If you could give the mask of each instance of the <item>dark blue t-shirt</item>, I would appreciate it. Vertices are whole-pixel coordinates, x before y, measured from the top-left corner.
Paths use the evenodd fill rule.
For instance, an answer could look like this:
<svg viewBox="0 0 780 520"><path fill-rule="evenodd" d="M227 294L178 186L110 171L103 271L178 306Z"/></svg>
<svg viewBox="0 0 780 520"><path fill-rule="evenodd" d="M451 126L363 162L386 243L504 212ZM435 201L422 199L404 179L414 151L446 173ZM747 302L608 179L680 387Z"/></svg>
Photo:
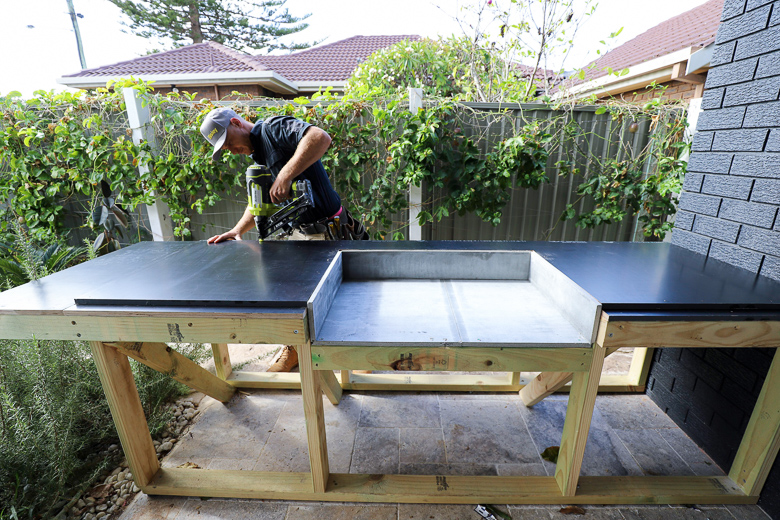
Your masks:
<svg viewBox="0 0 780 520"><path fill-rule="evenodd" d="M274 116L264 121L260 120L256 123L250 133L250 139L254 150L252 157L257 164L264 165L269 169L274 178L295 153L296 149L306 130L313 125L289 116ZM311 183L315 207L306 211L298 219L299 223L308 223L330 217L340 210L341 204L340 197L330 184L327 173L319 159L293 180L308 179Z"/></svg>

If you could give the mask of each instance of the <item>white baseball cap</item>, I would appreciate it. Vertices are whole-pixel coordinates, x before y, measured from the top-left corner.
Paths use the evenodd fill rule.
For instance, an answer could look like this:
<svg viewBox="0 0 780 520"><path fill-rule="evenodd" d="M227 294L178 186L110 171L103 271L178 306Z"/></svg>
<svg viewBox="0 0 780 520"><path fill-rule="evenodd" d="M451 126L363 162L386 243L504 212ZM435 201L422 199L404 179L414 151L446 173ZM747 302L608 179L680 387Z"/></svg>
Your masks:
<svg viewBox="0 0 780 520"><path fill-rule="evenodd" d="M232 118L239 117L237 113L231 109L222 107L224 108L217 108L208 113L203 122L200 129L201 133L213 146L212 160L216 160L220 159L222 152L222 147L227 136L227 129Z"/></svg>

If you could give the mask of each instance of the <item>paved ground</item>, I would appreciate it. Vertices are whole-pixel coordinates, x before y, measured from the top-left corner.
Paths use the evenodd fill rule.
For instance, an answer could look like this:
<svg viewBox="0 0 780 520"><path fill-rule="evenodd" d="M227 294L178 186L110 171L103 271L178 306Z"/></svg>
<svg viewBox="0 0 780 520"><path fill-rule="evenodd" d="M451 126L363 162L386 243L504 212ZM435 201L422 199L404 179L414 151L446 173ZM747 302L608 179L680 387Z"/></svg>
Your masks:
<svg viewBox="0 0 780 520"><path fill-rule="evenodd" d="M539 457L544 448L559 444L564 418L567 396L552 396L529 410L515 393L482 394L403 392L346 393L338 407L324 401L330 467L332 472L375 473L497 475L553 475L555 466ZM164 468L192 462L203 468L278 471L308 471L308 456L301 398L295 391L240 392L226 405L205 397L197 422L163 461ZM642 395L598 396L582 470L583 475L720 475L724 473L650 399ZM141 493L121 516L121 520L154 519L250 519L455 520L480 518L469 505L360 504L162 497L150 497ZM532 519L655 520L659 519L764 520L770 518L757 506L710 506L692 507L644 506L585 506L586 514L581 517L559 513L560 506L498 506L515 520ZM251 369L262 369L271 356L257 352ZM611 369L625 368L626 360L616 356Z"/></svg>

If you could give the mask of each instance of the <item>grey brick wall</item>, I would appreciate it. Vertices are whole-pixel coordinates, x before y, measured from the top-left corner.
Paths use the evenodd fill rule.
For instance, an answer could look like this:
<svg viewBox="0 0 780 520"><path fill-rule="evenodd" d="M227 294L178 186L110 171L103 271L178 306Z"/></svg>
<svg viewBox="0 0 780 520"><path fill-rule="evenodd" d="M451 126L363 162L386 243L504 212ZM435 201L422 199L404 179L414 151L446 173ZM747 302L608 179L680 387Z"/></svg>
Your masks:
<svg viewBox="0 0 780 520"><path fill-rule="evenodd" d="M673 244L765 277L780 280L780 0L725 0L714 52L702 102L702 109L680 201L678 216L672 235ZM648 381L647 394L726 471L730 467L774 354L774 349L714 349L656 349ZM759 503L772 518L780 518L780 464L776 461L764 487Z"/></svg>
<svg viewBox="0 0 780 520"><path fill-rule="evenodd" d="M726 0L706 85L696 134L680 201L682 218L672 235L672 243L773 279L780 279L777 266L780 261L780 180L780 43L780 2L765 0Z"/></svg>

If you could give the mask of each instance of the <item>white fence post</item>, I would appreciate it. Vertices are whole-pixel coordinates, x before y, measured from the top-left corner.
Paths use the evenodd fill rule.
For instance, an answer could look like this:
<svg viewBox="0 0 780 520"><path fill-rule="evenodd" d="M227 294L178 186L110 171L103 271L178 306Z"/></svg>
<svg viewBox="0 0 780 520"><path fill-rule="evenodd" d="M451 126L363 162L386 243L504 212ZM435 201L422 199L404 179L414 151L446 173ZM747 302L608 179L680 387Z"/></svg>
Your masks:
<svg viewBox="0 0 780 520"><path fill-rule="evenodd" d="M153 150L158 149L153 129L149 127L150 115L148 107L143 107L137 91L132 88L124 88L123 90L129 122L132 133L132 141L137 145L143 140L147 141ZM146 206L152 234L155 241L174 240L174 235L170 212L167 204L156 199L153 204ZM149 167L145 165L138 165L139 173L147 173Z"/></svg>
<svg viewBox="0 0 780 520"><path fill-rule="evenodd" d="M417 218L421 210L422 200L422 186L418 187L410 184L409 189L409 240L422 240L421 227ZM418 109L423 108L423 88L410 88L409 89L409 109L411 113L416 113Z"/></svg>

